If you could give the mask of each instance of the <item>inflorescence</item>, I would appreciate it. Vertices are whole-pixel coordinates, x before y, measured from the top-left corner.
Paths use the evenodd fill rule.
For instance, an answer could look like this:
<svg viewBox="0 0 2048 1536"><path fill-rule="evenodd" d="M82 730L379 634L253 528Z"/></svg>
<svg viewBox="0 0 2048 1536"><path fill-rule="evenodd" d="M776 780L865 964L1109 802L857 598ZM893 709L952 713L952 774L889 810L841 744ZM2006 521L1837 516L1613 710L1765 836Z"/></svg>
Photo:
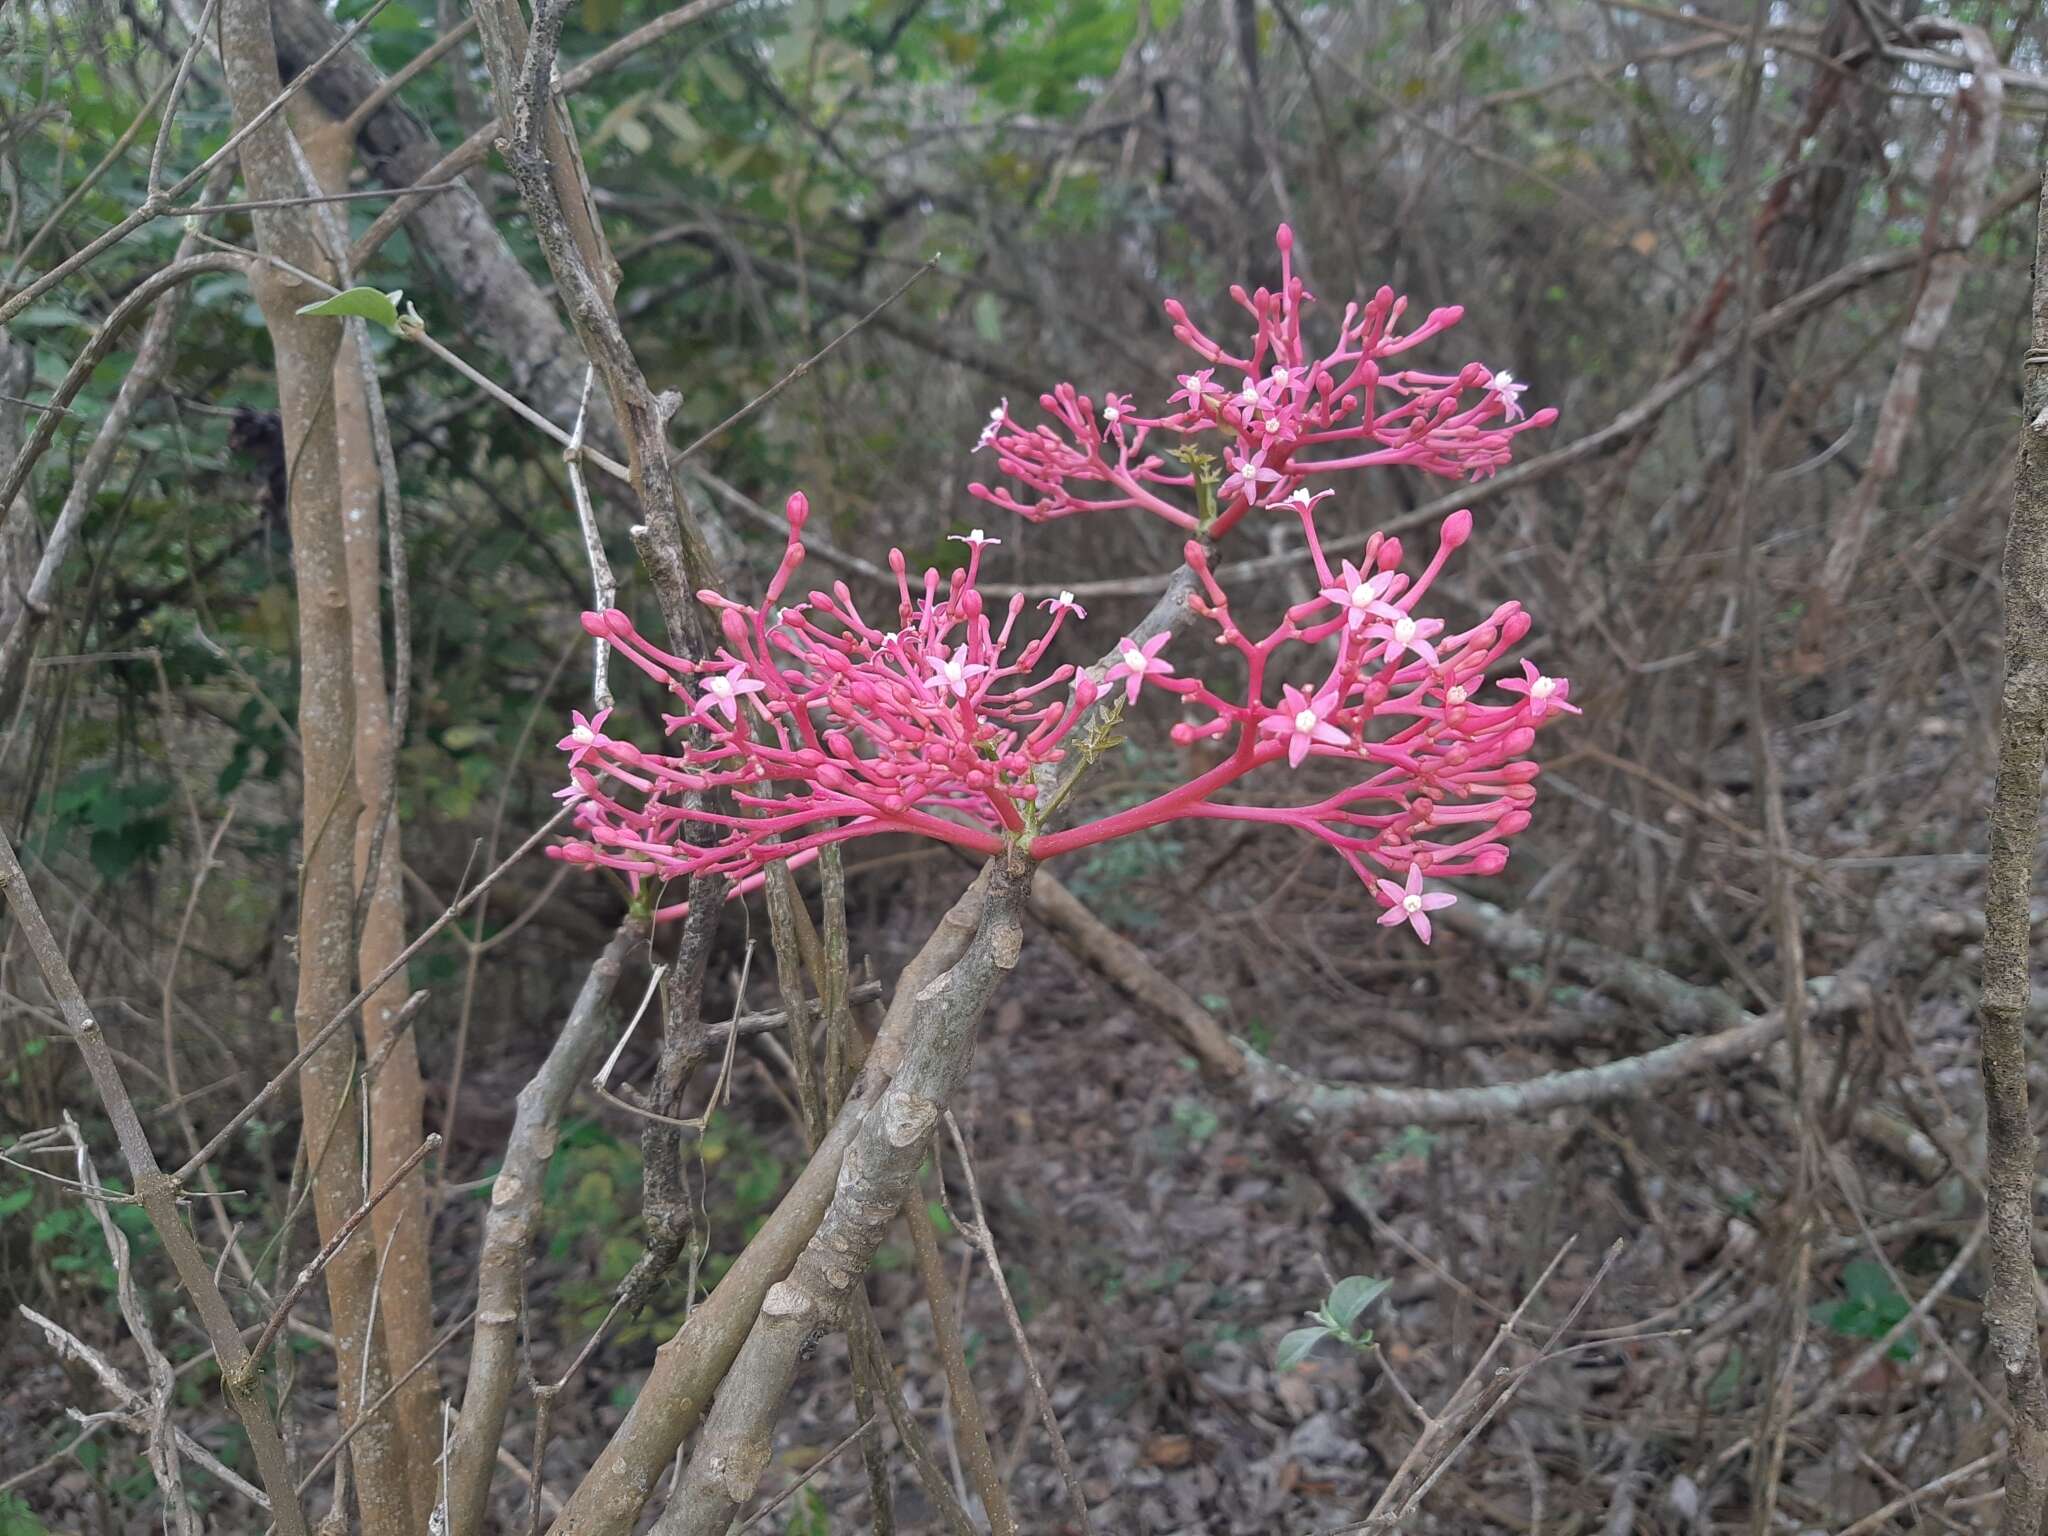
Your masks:
<svg viewBox="0 0 2048 1536"><path fill-rule="evenodd" d="M887 620L871 621L843 582L783 601L804 556L805 497L789 498L786 552L759 606L699 592L719 619L725 645L703 662L672 655L644 638L620 610L584 614L584 627L668 689L679 704L660 752L608 734L609 711L576 721L565 739L578 834L556 856L622 872L642 887L711 872L748 884L772 863L874 833L911 833L988 855L1015 841L1043 860L1181 819L1285 824L1334 848L1384 907L1380 920L1430 939L1430 914L1453 900L1426 878L1499 873L1529 817L1539 768L1528 756L1538 729L1571 712L1570 685L1522 660L1519 676L1493 677L1531 625L1515 601L1457 633L1423 606L1448 559L1474 532L1468 510L1445 518L1428 562L1411 576L1399 540L1375 534L1333 566L1316 518L1332 493L1311 480L1393 463L1444 476L1487 476L1507 461L1514 436L1555 419L1552 410L1523 416L1513 378L1472 363L1450 376L1389 369L1384 364L1454 325L1462 311L1442 308L1398 334L1406 303L1384 289L1364 306L1348 305L1333 348L1311 359L1301 337L1309 296L1291 269L1292 235L1281 229L1282 289L1232 293L1256 322L1248 352L1229 354L1168 302L1176 333L1207 365L1182 377L1174 414L1142 418L1124 395L1095 402L1064 384L1040 401L1056 424L1025 428L1000 406L981 441L1036 500L976 485L974 494L1034 521L1135 506L1192 532L1184 553L1200 587L1188 607L1239 660L1214 687L1187 660L1201 649L1188 634L1124 637L1096 669L1045 664L1057 635L1087 617L1070 592L1042 601L1038 620L1017 595L992 616L977 586L987 534L963 535L964 563L912 579L900 550L889 554L898 592ZM1140 804L1075 825L1054 825L1055 769L1112 743L1102 717L1138 704L1148 690L1179 697L1178 744L1218 743L1214 766ZM1317 591L1260 635L1239 628L1211 548L1256 506L1300 521ZM1294 772L1312 761L1344 766L1346 786L1306 802L1287 792Z"/></svg>

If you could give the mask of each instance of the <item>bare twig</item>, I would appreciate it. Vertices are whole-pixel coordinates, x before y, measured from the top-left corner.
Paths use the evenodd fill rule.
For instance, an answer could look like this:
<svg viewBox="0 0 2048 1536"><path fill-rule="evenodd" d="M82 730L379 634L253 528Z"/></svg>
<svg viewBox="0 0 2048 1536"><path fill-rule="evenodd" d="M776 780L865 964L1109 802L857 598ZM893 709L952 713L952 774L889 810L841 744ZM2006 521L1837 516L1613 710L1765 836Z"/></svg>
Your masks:
<svg viewBox="0 0 2048 1536"><path fill-rule="evenodd" d="M1006 1319L1032 1385L1034 1399L1079 1530L1087 1532L1093 1528L1080 1482L1043 1377L1006 1278L996 1247L966 1141L950 1110L944 1116L947 1132L955 1147L967 1185L973 1216L971 1225L961 1224L962 1233L984 1258L1003 1305Z"/></svg>
<svg viewBox="0 0 2048 1536"><path fill-rule="evenodd" d="M862 1437L875 1421L871 1413L850 1433L811 1465L794 1483L770 1500L738 1526L738 1532L743 1532L758 1524L779 1508L804 1487L850 1445Z"/></svg>
<svg viewBox="0 0 2048 1536"><path fill-rule="evenodd" d="M293 1307L304 1292L343 1248L381 1200L387 1197L420 1162L441 1144L439 1136L430 1134L336 1230L310 1262L300 1270L292 1286L280 1301L259 1336L250 1354L260 1361L285 1324Z"/></svg>
<svg viewBox="0 0 2048 1536"><path fill-rule="evenodd" d="M2006 665L1996 781L1990 812L1990 860L1986 875L1981 1010L1981 1066L1986 1108L1986 1178L1991 1284L1984 1311L1991 1342L2003 1368L2015 1424L2005 1475L2001 1536L2036 1536L2048 1498L2048 1383L2044 1383L2033 1241L2037 1140L2029 1110L2027 1012L2030 990L2031 927L2028 908L2039 836L2040 785L2048 733L2048 263L2037 256L2031 304L2031 344L2023 360L2024 423L2003 567ZM2048 180L2043 181L2037 227L2037 252L2048 252Z"/></svg>
<svg viewBox="0 0 2048 1536"><path fill-rule="evenodd" d="M441 931L464 912L518 862L554 832L574 811L566 805L531 835L524 842L417 935L408 947L317 1030L283 1068L176 1172L175 1181L182 1184L219 1151L277 1092L289 1083L299 1067L339 1031L359 1007Z"/></svg>
<svg viewBox="0 0 2048 1536"><path fill-rule="evenodd" d="M676 464L684 463L701 448L770 402L792 384L808 375L812 369L852 336L876 319L938 265L942 257L935 253L900 284L863 315L848 325L820 349L792 368L767 389L698 437L674 456Z"/></svg>
<svg viewBox="0 0 2048 1536"><path fill-rule="evenodd" d="M460 1415L452 1431L448 1456L448 1529L457 1536L482 1529L496 1450L500 1444L518 1361L518 1330L527 1255L540 1214L543 1177L555 1147L561 1117L603 1036L607 1007L629 956L645 938L644 926L631 920L621 926L592 966L546 1059L518 1096L517 1113L491 1193L479 1260L477 1323Z"/></svg>

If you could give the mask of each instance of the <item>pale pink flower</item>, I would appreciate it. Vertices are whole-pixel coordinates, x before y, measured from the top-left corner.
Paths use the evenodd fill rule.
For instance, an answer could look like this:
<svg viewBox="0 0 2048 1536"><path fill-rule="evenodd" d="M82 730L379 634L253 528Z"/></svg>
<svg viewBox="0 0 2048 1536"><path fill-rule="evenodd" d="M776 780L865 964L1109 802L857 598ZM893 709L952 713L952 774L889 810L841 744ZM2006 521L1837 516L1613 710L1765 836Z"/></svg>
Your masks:
<svg viewBox="0 0 2048 1536"><path fill-rule="evenodd" d="M1262 734L1278 736L1287 740L1289 768L1298 768L1316 743L1343 747L1350 740L1343 731L1327 721L1326 717L1337 702L1334 694L1321 694L1312 699L1303 690L1291 685L1284 685L1281 709L1260 721L1259 729Z"/></svg>
<svg viewBox="0 0 2048 1536"><path fill-rule="evenodd" d="M704 695L699 701L699 714L712 710L721 711L729 722L736 721L738 701L746 695L763 691L766 685L759 680L748 677L743 666L735 666L727 672L707 675L699 680Z"/></svg>
<svg viewBox="0 0 2048 1536"><path fill-rule="evenodd" d="M1518 397L1530 387L1526 383L1516 380L1513 374L1505 369L1491 374L1486 391L1499 400L1503 407L1503 420L1513 422L1522 416L1523 410Z"/></svg>
<svg viewBox="0 0 2048 1536"><path fill-rule="evenodd" d="M1524 678L1502 680L1499 685L1505 691L1526 696L1531 720L1541 720L1552 708L1579 715L1582 711L1568 701L1570 683L1568 679L1550 677L1543 674L1530 661L1522 660Z"/></svg>
<svg viewBox="0 0 2048 1536"><path fill-rule="evenodd" d="M932 669L932 681L938 684L942 693L949 693L957 698L966 698L973 679L988 672L990 668L986 664L972 663L967 660L967 652L963 646L949 653L941 648L926 659Z"/></svg>
<svg viewBox="0 0 2048 1536"><path fill-rule="evenodd" d="M1394 926L1405 922L1411 926L1419 939L1427 945L1432 939L1432 926L1427 913L1451 906L1457 898L1449 892L1424 892L1420 865L1410 863L1405 886L1383 878L1375 881L1381 897L1391 904L1378 920L1380 926Z"/></svg>
<svg viewBox="0 0 2048 1536"><path fill-rule="evenodd" d="M990 411L988 421L978 438L974 451L978 452L989 445L1002 430L1006 423L1008 402L1005 397L998 406Z"/></svg>
<svg viewBox="0 0 2048 1536"><path fill-rule="evenodd" d="M1208 403L1212 383L1213 369L1203 369L1196 372L1180 376L1181 389L1169 398L1177 402L1184 401L1190 411L1200 410Z"/></svg>
<svg viewBox="0 0 2048 1536"><path fill-rule="evenodd" d="M1257 502L1262 493L1261 485L1277 483L1281 478L1280 473L1266 466L1267 449L1262 446L1249 456L1241 456L1232 450L1226 450L1226 460L1233 473L1222 483L1221 494L1226 501L1242 495L1247 501Z"/></svg>
<svg viewBox="0 0 2048 1536"><path fill-rule="evenodd" d="M1086 611L1075 599L1073 592L1069 590L1062 590L1056 597L1044 599L1037 605L1041 608L1054 612L1071 612L1079 619L1086 619Z"/></svg>
<svg viewBox="0 0 2048 1536"><path fill-rule="evenodd" d="M977 550L985 547L999 545L1003 542L999 538L990 537L981 528L973 528L969 534L948 536L949 541L964 543Z"/></svg>
<svg viewBox="0 0 2048 1536"><path fill-rule="evenodd" d="M587 717L579 711L572 711L572 731L558 742L558 748L569 753L569 761L572 768L582 763L585 757L607 745L607 739L603 734L603 727L612 710L608 708L598 712L594 717Z"/></svg>
<svg viewBox="0 0 2048 1536"><path fill-rule="evenodd" d="M1169 633L1162 633L1141 644L1128 637L1120 641L1117 650L1118 660L1105 674L1104 683L1112 683L1120 679L1125 681L1126 703L1134 704L1144 680L1149 676L1157 676L1174 673L1174 666L1158 658L1159 653L1171 637Z"/></svg>
<svg viewBox="0 0 2048 1536"><path fill-rule="evenodd" d="M1367 639L1385 642L1383 657L1390 662L1398 661L1404 653L1412 652L1433 667L1441 664L1431 640L1445 628L1443 621L1434 619L1416 619L1399 609L1384 603L1374 603L1370 611L1384 621L1366 630Z"/></svg>
<svg viewBox="0 0 2048 1536"><path fill-rule="evenodd" d="M1320 590L1320 595L1343 610L1346 629L1355 632L1371 618L1379 617L1380 600L1392 581L1392 574L1386 572L1364 573L1349 561L1343 561L1339 581Z"/></svg>

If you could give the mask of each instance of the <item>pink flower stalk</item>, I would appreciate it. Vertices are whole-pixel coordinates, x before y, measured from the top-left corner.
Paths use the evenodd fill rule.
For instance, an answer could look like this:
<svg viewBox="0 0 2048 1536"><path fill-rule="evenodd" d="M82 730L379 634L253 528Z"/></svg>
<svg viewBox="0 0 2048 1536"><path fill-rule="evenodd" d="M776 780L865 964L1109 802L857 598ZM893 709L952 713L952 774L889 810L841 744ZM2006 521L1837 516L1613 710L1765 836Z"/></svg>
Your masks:
<svg viewBox="0 0 2048 1536"><path fill-rule="evenodd" d="M1233 750L1218 766L1146 803L1080 826L1042 833L1030 845L1041 860L1180 819L1237 820L1287 825L1334 848L1387 909L1389 924L1406 921L1428 943L1428 914L1452 902L1450 893L1422 891L1422 878L1497 874L1507 862L1508 840L1528 826L1539 768L1527 758L1538 730L1562 717L1570 684L1525 667L1524 676L1489 687L1489 677L1529 631L1529 615L1511 601L1469 629L1447 634L1444 621L1416 613L1450 556L1472 536L1469 511L1445 519L1434 555L1418 575L1403 572L1400 542L1376 534L1333 576L1308 500L1295 503L1323 589L1258 637L1241 630L1202 545L1191 540L1185 553L1204 589L1193 609L1243 661L1243 695L1221 695L1202 679L1175 677L1170 684L1193 717L1172 727L1175 742L1227 739ZM1343 770L1343 786L1313 799L1286 795L1285 786L1312 762ZM1375 581L1371 626L1355 623L1351 593Z"/></svg>
<svg viewBox="0 0 2048 1536"><path fill-rule="evenodd" d="M868 622L843 582L782 607L776 605L804 556L801 536L809 505L800 494L788 502L789 535L783 560L759 607L703 591L698 598L718 613L726 645L701 664L669 654L644 637L618 609L583 615L584 627L671 691L683 708L666 717L673 743L659 753L614 739L580 713L561 746L569 755L578 839L551 851L558 857L657 883L711 870L743 881L765 866L849 838L894 831L930 836L987 854L1024 828L1037 768L1062 760L1062 744L1101 690L1066 664L1030 680L1075 604L1055 601L1043 632L1009 654L1025 598L1014 597L993 625L975 584L985 536L968 537L968 565L945 578L935 569L913 584L900 550L889 556L899 589L892 630ZM725 790L737 812L711 810L705 796Z"/></svg>
<svg viewBox="0 0 2048 1536"><path fill-rule="evenodd" d="M1447 375L1399 367L1403 355L1459 323L1461 307L1436 308L1403 332L1409 302L1384 286L1367 302L1347 304L1329 349L1315 353L1303 339L1303 311L1315 301L1292 271L1293 232L1283 224L1276 235L1282 268L1279 291L1231 289L1232 298L1252 317L1253 334L1234 352L1195 326L1178 300L1165 303L1176 334L1206 365L1183 376L1166 415L1140 416L1128 396L1109 394L1100 410L1069 383L1040 398L1051 424L1026 427L1012 416L1006 399L992 413L976 447L993 449L999 471L1026 486L1027 496L976 482L970 493L1036 522L1114 508L1140 508L1191 532L1222 536L1255 506L1274 507L1303 491L1309 478L1381 466L1406 465L1445 478L1484 478L1507 464L1514 436L1556 420L1552 408L1525 415L1519 398L1528 386L1474 361ZM1220 457L1201 441L1211 433L1221 439Z"/></svg>

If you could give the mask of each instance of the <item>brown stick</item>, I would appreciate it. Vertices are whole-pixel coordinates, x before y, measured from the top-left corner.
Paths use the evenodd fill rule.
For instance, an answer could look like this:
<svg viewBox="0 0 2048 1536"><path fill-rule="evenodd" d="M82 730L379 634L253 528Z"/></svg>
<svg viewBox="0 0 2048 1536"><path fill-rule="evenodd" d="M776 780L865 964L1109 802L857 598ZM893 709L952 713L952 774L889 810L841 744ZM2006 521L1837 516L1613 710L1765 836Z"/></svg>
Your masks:
<svg viewBox="0 0 2048 1536"><path fill-rule="evenodd" d="M1003 1481L988 1441L979 1398L970 1373L948 1277L933 1221L920 1191L904 1203L904 1215L911 1234L920 1281L930 1309L934 1338L944 1369L967 1477L982 1501L993 1536L1015 1536L1017 1528Z"/></svg>
<svg viewBox="0 0 2048 1536"><path fill-rule="evenodd" d="M258 248L267 258L250 275L274 348L299 611L302 856L294 1027L304 1050L351 995L355 967L353 833L358 804L354 774L351 620L343 547L333 387L339 328L299 312L309 293L288 269L329 280L335 275L308 209L266 208L253 213ZM289 199L310 189L298 145L286 121L264 115L281 94L268 0L223 0L219 49L235 119L248 133L240 154L245 186L255 199ZM298 1077L305 1134L325 1136L309 1175L316 1225L324 1243L333 1244L361 1206L365 1172L353 1127L355 1044L334 1038L305 1058ZM342 1425L353 1424L391 1378L372 1318L378 1256L370 1245L342 1245L324 1271L332 1317ZM361 1431L351 1452L352 1480L366 1536L414 1536L426 1514L413 1508L409 1449L392 1416Z"/></svg>
<svg viewBox="0 0 2048 1536"><path fill-rule="evenodd" d="M1996 778L1990 813L1981 1010L1981 1070L1986 1104L1987 1144L1986 1186L1991 1282L1984 1310L1991 1342L2003 1368L2015 1420L2004 1484L2001 1536L2037 1536L2048 1497L2048 1384L2044 1384L2032 1235L2038 1141L2030 1118L2027 1076L2031 936L2028 906L2039 834L2040 785L2048 734L2048 265L2048 179L2044 179L2038 215L2029 348L2023 360L2024 412L2013 511L2003 562L2006 670Z"/></svg>
<svg viewBox="0 0 2048 1536"><path fill-rule="evenodd" d="M375 976L354 996L341 1006L299 1049L262 1090L239 1109L178 1171L175 1178L183 1183L216 1154L256 1113L290 1082L294 1074L347 1024L357 1009L390 978L388 973ZM394 963L394 968L410 959L489 890L505 873L550 836L571 814L574 808L565 806L527 837L525 841L476 884L455 900L407 946Z"/></svg>
<svg viewBox="0 0 2048 1536"><path fill-rule="evenodd" d="M1846 600L1882 496L1895 475L1918 413L1922 383L1971 265L1968 253L1982 224L1999 138L2003 92L1997 57L1988 37L1976 26L1958 28L1974 72L1971 84L1957 88L1945 165L1952 168L1955 208L1952 238L1942 239L1939 203L1930 214L1926 245L1937 248L1929 263L1925 281L1899 337L1899 358L1883 399L1864 472L1841 515L1821 574L1819 615L1839 609Z"/></svg>
<svg viewBox="0 0 2048 1536"><path fill-rule="evenodd" d="M374 371L362 349L362 324L345 325L333 369L340 528L348 593L354 722L354 768L359 809L353 832L358 975L391 978L362 1007L363 1046L378 1070L363 1074L370 1118L369 1177L380 1184L389 1179L424 1134L424 1090L414 1036L400 1024L411 992L406 970L396 958L406 945L399 827L394 810L399 739L384 657L380 527L388 520L395 553L403 549L403 522L379 460ZM428 1350L434 1333L424 1176L377 1205L370 1220L382 1262L377 1322L389 1369L396 1373ZM343 188L353 161L349 139L311 103L293 121L306 121L308 158L323 188ZM439 1436L438 1383L420 1374L396 1399L398 1426L408 1446L432 1445ZM414 1508L432 1508L439 1480L426 1457L414 1457L411 1469ZM335 220L329 227L329 248L345 247L345 229ZM404 690L409 670L400 658L393 687ZM408 625L396 625L397 646L409 645ZM403 588L394 582L394 607L402 600Z"/></svg>
<svg viewBox="0 0 2048 1536"><path fill-rule="evenodd" d="M310 1285L336 1258L362 1224L420 1162L441 1143L438 1135L429 1135L400 1165L336 1230L310 1262L301 1269L292 1286L276 1307L250 1352L260 1361L287 1321L292 1308Z"/></svg>
<svg viewBox="0 0 2048 1536"><path fill-rule="evenodd" d="M621 926L592 966L562 1028L541 1067L519 1093L515 1120L491 1194L478 1265L478 1311L460 1417L452 1434L448 1458L447 1530L459 1536L482 1530L486 1517L491 1477L520 1360L519 1325L528 1252L540 1215L543 1178L556 1144L561 1117L603 1036L607 1004L634 946L645 940L644 926L629 920Z"/></svg>

